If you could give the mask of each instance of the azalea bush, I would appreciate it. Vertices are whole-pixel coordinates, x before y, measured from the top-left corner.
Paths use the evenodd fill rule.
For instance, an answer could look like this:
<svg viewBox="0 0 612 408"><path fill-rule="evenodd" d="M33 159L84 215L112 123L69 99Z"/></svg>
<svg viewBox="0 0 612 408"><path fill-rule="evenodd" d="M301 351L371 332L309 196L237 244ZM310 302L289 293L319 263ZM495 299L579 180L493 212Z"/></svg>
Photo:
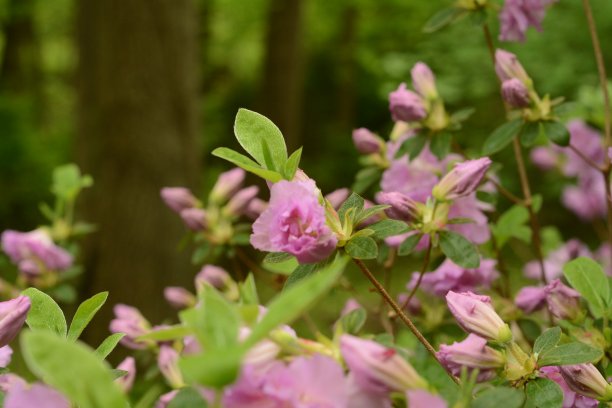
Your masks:
<svg viewBox="0 0 612 408"><path fill-rule="evenodd" d="M388 96L393 131L386 137L361 127L351 134L362 165L352 186L325 193L300 165L302 149L288 153L281 131L267 117L243 108L236 115L234 130L241 152L220 146L212 154L237 166L221 174L211 191L200 197L183 187L164 187L159 195L187 230L186 244L199 271L191 288L168 287L162 296L179 311L174 321L150 322L132 305L116 304L108 338L94 347L78 340L109 295L103 292L85 300L68 319L58 303L74 300L71 279L78 274L78 236L96 229L73 218L77 195L93 182L73 165L59 167L54 176L55 205L40 207L50 223L29 232L4 231L1 244L6 257L0 315L0 387L6 408L27 407L375 407L585 407L608 406L612 400L611 365L612 270L611 115L605 71L589 3L585 0L586 28L591 32L604 96L604 129L590 126L561 96L544 94L529 73L530 60L523 65L514 54L496 46L487 21L499 13L502 41L524 41L526 29L539 27L551 0L506 0L501 10L487 0L463 0L433 16L424 29L431 31L470 20L484 32L506 113L478 151L467 150L456 141L472 111L469 107L449 109L426 62L419 62L410 70L411 86L403 82ZM527 170L527 159L543 171L555 173L563 191L557 202L574 213L577 221L592 223L600 239L592 248L576 239L563 240L554 225L541 225L542 199ZM119 344L132 353L114 368L105 360ZM12 342L17 338L27 367L11 368ZM521 190L514 192L502 185L501 172L516 174ZM502 169L495 155L507 149L514 153L514 166ZM268 191L244 185L247 172L262 179ZM239 270L219 266L234 259L251 269L245 277ZM332 320L312 314L323 306ZM381 300L373 306L368 292L373 292Z"/></svg>

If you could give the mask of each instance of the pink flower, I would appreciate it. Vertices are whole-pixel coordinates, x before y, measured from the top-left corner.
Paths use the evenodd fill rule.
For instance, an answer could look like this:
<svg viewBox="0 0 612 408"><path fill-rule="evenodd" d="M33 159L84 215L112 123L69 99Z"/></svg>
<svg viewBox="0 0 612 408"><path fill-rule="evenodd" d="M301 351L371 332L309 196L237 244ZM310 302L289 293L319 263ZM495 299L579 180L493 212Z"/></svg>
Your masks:
<svg viewBox="0 0 612 408"><path fill-rule="evenodd" d="M422 280L420 287L425 292L439 296L445 296L451 290L458 292L474 290L481 287L489 288L490 285L499 275L495 268L496 261L489 259L482 259L478 268L474 269L466 269L455 264L450 259L446 259L436 270L425 274ZM414 272L407 289L412 289L418 279L419 273Z"/></svg>
<svg viewBox="0 0 612 408"><path fill-rule="evenodd" d="M199 273L195 276L195 285L198 291L200 291L203 285L207 284L213 287L218 290L222 291L226 289L231 283L232 279L228 272L224 269L218 266L208 264L203 266Z"/></svg>
<svg viewBox="0 0 612 408"><path fill-rule="evenodd" d="M10 364L12 357L13 351L11 347L7 345L6 346L0 347L0 367L6 367Z"/></svg>
<svg viewBox="0 0 612 408"><path fill-rule="evenodd" d="M205 230L208 224L207 219L207 215L205 210L201 208L194 208L186 208L180 212L180 216L184 223L190 230L195 231L200 231Z"/></svg>
<svg viewBox="0 0 612 408"><path fill-rule="evenodd" d="M10 388L6 395L4 402L4 408L10 408L40 407L51 408L70 408L71 405L65 397L57 391L47 386L40 383L36 383L29 386L25 386L18 384Z"/></svg>
<svg viewBox="0 0 612 408"><path fill-rule="evenodd" d="M255 198L259 191L259 188L256 186L251 186L240 190L230 199L228 203L223 210L224 214L237 217L246 213L250 202Z"/></svg>
<svg viewBox="0 0 612 408"><path fill-rule="evenodd" d="M193 294L186 289L182 287L176 287L166 287L164 290L164 296L167 302L173 307L177 309L184 309L195 305L196 300Z"/></svg>
<svg viewBox="0 0 612 408"><path fill-rule="evenodd" d="M16 298L6 301L0 303L0 347L3 347L9 344L19 333L26 319L31 306L31 301L27 296L21 295Z"/></svg>
<svg viewBox="0 0 612 408"><path fill-rule="evenodd" d="M110 331L114 333L122 333L127 334L120 341L124 346L133 349L143 349L147 347L147 343L136 341L137 337L147 334L151 331L151 327L149 323L136 308L122 304L116 304L113 309L116 317L110 323Z"/></svg>
<svg viewBox="0 0 612 408"><path fill-rule="evenodd" d="M254 220L258 218L265 210L269 204L267 202L259 198L255 197L249 203L244 213L249 218Z"/></svg>
<svg viewBox="0 0 612 408"><path fill-rule="evenodd" d="M472 292L457 293L450 290L446 296L447 304L458 323L466 332L476 334L488 340L504 343L512 339L512 335L508 326L499 316L492 307L490 297L478 295Z"/></svg>
<svg viewBox="0 0 612 408"><path fill-rule="evenodd" d="M577 240L572 239L548 255L544 261L545 270L547 281L551 281L562 276L562 267L568 262L578 257L584 256L587 257L592 257L592 254L586 245ZM524 273L526 277L537 280L541 280L541 272L539 262L535 260L527 263L524 268Z"/></svg>
<svg viewBox="0 0 612 408"><path fill-rule="evenodd" d="M519 80L515 78L506 80L502 83L502 87L501 91L503 99L511 106L515 108L521 108L529 106L530 100L529 92L526 86Z"/></svg>
<svg viewBox="0 0 612 408"><path fill-rule="evenodd" d="M502 49L497 49L495 53L495 70L498 77L502 82L511 79L519 79L523 84L527 85L531 80L521 64L518 60L515 54L509 52Z"/></svg>
<svg viewBox="0 0 612 408"><path fill-rule="evenodd" d="M225 202L230 197L234 195L240 188L247 172L240 168L235 168L228 171L221 173L218 178L210 193L209 198L212 202L219 203Z"/></svg>
<svg viewBox="0 0 612 408"><path fill-rule="evenodd" d="M295 256L300 263L313 263L326 259L335 250L337 238L326 224L325 209L319 202L319 193L313 180L291 182L287 181L280 181L272 186L269 206L253 224L253 233L250 240L251 244L257 249L270 252L286 252Z"/></svg>
<svg viewBox="0 0 612 408"><path fill-rule="evenodd" d="M501 352L487 346L487 340L474 334L470 333L466 339L460 342L456 342L451 345L442 344L436 355L441 363L455 376L459 376L463 367L472 370L479 369L477 381L481 382L489 380L493 378L497 369L504 367L505 363L505 358Z"/></svg>
<svg viewBox="0 0 612 408"><path fill-rule="evenodd" d="M411 390L406 393L409 408L413 407L418 408L422 407L425 408L447 408L448 405L444 399L437 395L434 395L424 390Z"/></svg>
<svg viewBox="0 0 612 408"><path fill-rule="evenodd" d="M346 199L350 196L351 192L348 188L341 188L333 191L325 196L325 199L329 201L331 205L334 209L338 210L342 204L346 201Z"/></svg>
<svg viewBox="0 0 612 408"><path fill-rule="evenodd" d="M480 184L492 162L487 156L476 160L469 160L461 163L457 163L451 171L445 175L439 183L432 189L432 195L436 198L443 201L449 201L472 194Z"/></svg>
<svg viewBox="0 0 612 408"><path fill-rule="evenodd" d="M67 269L72 266L73 258L69 252L62 248L54 244L50 236L43 229L40 229L25 233L11 230L4 231L1 236L2 248L7 254L13 263L16 264L21 272L30 277L38 275L42 273L46 270L57 271L62 271Z"/></svg>
<svg viewBox="0 0 612 408"><path fill-rule="evenodd" d="M365 390L369 392L383 394L394 391L403 392L409 389L426 388L427 384L425 380L419 376L412 366L393 349L385 347L376 342L345 334L340 337L340 351L344 360L354 377L357 384Z"/></svg>
<svg viewBox="0 0 612 408"><path fill-rule="evenodd" d="M379 137L369 130L365 128L358 128L353 131L352 136L353 142L358 152L365 154L369 154L376 153L380 151L382 147L384 142Z"/></svg>
<svg viewBox="0 0 612 408"><path fill-rule="evenodd" d="M546 6L553 1L548 0L505 0L504 6L499 16L501 25L500 41L519 41L521 42L525 40L525 33L530 26L535 28L536 30L541 31L541 24L546 12Z"/></svg>
<svg viewBox="0 0 612 408"><path fill-rule="evenodd" d="M548 366L546 367L541 367L539 371L545 377L557 383L562 390L564 395L563 408L594 408L598 406L599 402L596 400L576 393L568 386L560 372L559 367L553 366Z"/></svg>
<svg viewBox="0 0 612 408"><path fill-rule="evenodd" d="M182 187L163 187L160 193L161 197L167 206L175 212L178 213L185 209L195 207L199 204L199 200L193 195L189 189Z"/></svg>
<svg viewBox="0 0 612 408"><path fill-rule="evenodd" d="M421 97L417 94L407 89L406 84L404 83L399 85L398 89L390 93L389 98L389 107L394 121L416 122L424 119L427 115L427 111Z"/></svg>
<svg viewBox="0 0 612 408"><path fill-rule="evenodd" d="M470 195L454 200L451 205L448 215L449 219L456 218L469 218L473 222L460 224L448 224L447 228L464 236L472 242L476 244L482 244L488 242L491 236L488 220L488 216L484 213L491 210L490 206L480 201L476 198L476 192Z"/></svg>
<svg viewBox="0 0 612 408"><path fill-rule="evenodd" d="M160 371L168 383L174 388L179 388L184 385L182 375L178 365L179 354L173 347L162 343L160 347L157 362Z"/></svg>
<svg viewBox="0 0 612 408"><path fill-rule="evenodd" d="M580 294L575 290L563 284L559 279L555 279L546 286L546 301L549 309L552 315L560 319L564 319L573 320L580 316L581 312L580 305Z"/></svg>
<svg viewBox="0 0 612 408"><path fill-rule="evenodd" d="M353 298L349 298L345 303L343 308L339 316L343 316L349 314L349 313L362 307L359 303L358 301Z"/></svg>
<svg viewBox="0 0 612 408"><path fill-rule="evenodd" d="M422 205L403 193L397 192L379 192L376 197L376 201L382 204L391 205L385 211L388 217L396 220L411 221L420 217Z"/></svg>
<svg viewBox="0 0 612 408"><path fill-rule="evenodd" d="M560 366L559 370L563 378L570 389L579 394L588 397L600 400L608 400L612 399L612 384L609 384L593 364L583 364Z"/></svg>
<svg viewBox="0 0 612 408"><path fill-rule="evenodd" d="M391 400L388 396L377 393L370 392L364 389L356 382L353 374L349 373L348 377L349 399L348 408L392 408L392 404Z"/></svg>
<svg viewBox="0 0 612 408"><path fill-rule="evenodd" d="M116 368L120 370L128 372L124 376L117 379L115 381L121 388L126 393L130 391L133 385L135 379L136 373L136 363L134 357L126 357Z"/></svg>
<svg viewBox="0 0 612 408"><path fill-rule="evenodd" d="M434 75L430 68L424 62L417 62L412 69L411 72L412 83L413 87L418 94L424 98L429 99L434 99L438 96Z"/></svg>
<svg viewBox="0 0 612 408"><path fill-rule="evenodd" d="M530 154L530 157L533 163L538 167L543 170L551 170L558 166L560 160L558 152L553 151L552 147L537 147L533 149Z"/></svg>
<svg viewBox="0 0 612 408"><path fill-rule="evenodd" d="M526 313L531 313L542 308L546 305L546 288L544 287L525 286L519 290L515 297L515 304L522 310Z"/></svg>

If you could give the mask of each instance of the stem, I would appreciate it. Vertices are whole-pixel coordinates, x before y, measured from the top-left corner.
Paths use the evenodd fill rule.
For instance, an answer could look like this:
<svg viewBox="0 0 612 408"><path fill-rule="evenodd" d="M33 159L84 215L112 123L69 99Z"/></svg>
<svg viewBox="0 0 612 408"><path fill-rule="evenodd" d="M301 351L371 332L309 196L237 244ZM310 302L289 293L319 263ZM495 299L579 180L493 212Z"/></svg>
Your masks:
<svg viewBox="0 0 612 408"><path fill-rule="evenodd" d="M487 176L487 181L491 182L496 188L499 193L500 193L512 202L519 205L524 206L525 204L524 200L518 197L502 186L502 185L492 178Z"/></svg>
<svg viewBox="0 0 612 408"><path fill-rule="evenodd" d="M570 144L568 147L571 150L590 166L599 171L602 172L606 169L603 167L591 159L583 153L576 147L575 146Z"/></svg>
<svg viewBox="0 0 612 408"><path fill-rule="evenodd" d="M385 289L362 261L354 258L353 260L363 273L370 281L375 288L388 304L395 312L415 336L424 346L433 358L444 368L447 373L456 384L460 384L459 380L442 364L440 362L436 355L435 349L421 333L409 317L405 314L397 303L396 303Z"/></svg>
<svg viewBox="0 0 612 408"><path fill-rule="evenodd" d="M412 289L408 296L402 305L402 310L406 309L410 303L411 300L415 294L421 283L423 277L427 270L429 263L432 249L431 238L425 254L424 260L416 285Z"/></svg>

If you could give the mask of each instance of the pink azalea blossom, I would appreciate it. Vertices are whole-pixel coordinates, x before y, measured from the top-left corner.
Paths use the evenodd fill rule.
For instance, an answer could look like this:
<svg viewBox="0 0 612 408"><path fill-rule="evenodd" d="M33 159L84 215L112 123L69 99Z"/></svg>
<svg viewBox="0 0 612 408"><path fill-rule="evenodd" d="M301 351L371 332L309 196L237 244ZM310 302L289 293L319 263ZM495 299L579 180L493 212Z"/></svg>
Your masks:
<svg viewBox="0 0 612 408"><path fill-rule="evenodd" d="M441 363L455 376L460 376L463 366L469 370L479 370L477 381L482 382L494 378L496 370L502 368L505 364L505 358L501 352L487 346L487 340L474 334L470 333L467 338L460 342L456 342L451 345L442 344L436 355Z"/></svg>
<svg viewBox="0 0 612 408"><path fill-rule="evenodd" d="M30 277L39 275L46 270L57 271L63 271L72 266L73 258L69 252L62 248L54 244L48 233L41 229L25 233L11 230L3 231L1 238L2 248L14 264L16 264L21 272Z"/></svg>
<svg viewBox="0 0 612 408"><path fill-rule="evenodd" d="M594 399L580 395L575 392L568 386L560 372L559 367L555 366L548 366L546 367L541 367L539 371L545 377L557 383L562 390L564 395L563 404L563 408L594 408L598 406L599 402Z"/></svg>
<svg viewBox="0 0 612 408"><path fill-rule="evenodd" d="M546 13L546 7L553 1L549 0L505 0L503 8L499 16L501 25L500 41L514 41L523 42L525 39L525 33L529 27L533 27L540 32L543 29L541 25Z"/></svg>

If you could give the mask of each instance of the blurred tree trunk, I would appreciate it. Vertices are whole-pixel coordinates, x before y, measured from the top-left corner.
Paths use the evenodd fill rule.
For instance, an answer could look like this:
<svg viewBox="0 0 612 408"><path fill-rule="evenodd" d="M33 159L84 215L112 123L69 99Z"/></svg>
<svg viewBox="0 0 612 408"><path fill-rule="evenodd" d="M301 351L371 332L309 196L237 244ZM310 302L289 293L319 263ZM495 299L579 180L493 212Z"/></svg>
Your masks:
<svg viewBox="0 0 612 408"><path fill-rule="evenodd" d="M338 121L342 131L349 130L354 127L354 118L355 92L356 85L355 80L356 57L355 53L357 42L357 31L358 11L355 5L348 4L342 14L342 20L340 36L339 57L339 80L338 109Z"/></svg>
<svg viewBox="0 0 612 408"><path fill-rule="evenodd" d="M303 60L302 28L303 0L271 0L267 27L266 52L262 85L259 111L274 121L284 134L289 149L293 150L300 145L300 133L302 100Z"/></svg>
<svg viewBox="0 0 612 408"><path fill-rule="evenodd" d="M85 219L98 225L98 231L92 234L85 247L85 290L87 295L106 290L110 290L109 303L123 302L139 307L153 323L170 314L162 296L163 288L169 285L191 285L193 275L186 254L176 250L185 230L178 216L165 207L158 194L162 186L185 185L193 188L198 172L197 136L198 132L197 105L198 79L197 11L193 0L79 0L77 16L80 63L78 71L79 100L78 151L83 170L94 176L95 185L85 198L82 210ZM113 312L108 305L95 320L102 323L88 333L90 341L98 341L108 333L108 322Z"/></svg>

